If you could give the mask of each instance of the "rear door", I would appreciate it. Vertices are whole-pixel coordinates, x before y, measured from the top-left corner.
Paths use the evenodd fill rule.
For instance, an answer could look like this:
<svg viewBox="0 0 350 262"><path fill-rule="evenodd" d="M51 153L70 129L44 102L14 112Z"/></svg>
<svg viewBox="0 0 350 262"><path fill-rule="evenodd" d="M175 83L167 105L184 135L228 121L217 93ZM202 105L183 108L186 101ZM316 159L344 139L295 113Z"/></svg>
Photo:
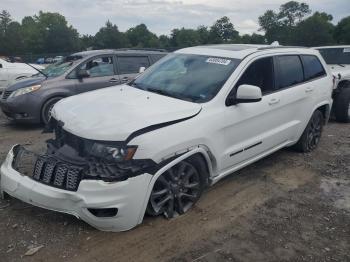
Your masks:
<svg viewBox="0 0 350 262"><path fill-rule="evenodd" d="M146 55L143 56L129 55L126 56L118 55L117 59L117 63L119 76L121 83L125 83L130 81L134 79L139 73L140 68L143 67L148 68L150 65L150 61L148 56Z"/></svg>
<svg viewBox="0 0 350 262"><path fill-rule="evenodd" d="M101 55L103 56L98 56L90 59L78 66L75 71L72 72L73 76L76 80L76 89L78 93L80 93L95 90L97 89L115 85L120 84L120 80L118 74L117 76L116 70L115 59L113 55ZM86 77L81 79L77 79L76 74L80 69L84 69L89 73L89 77Z"/></svg>

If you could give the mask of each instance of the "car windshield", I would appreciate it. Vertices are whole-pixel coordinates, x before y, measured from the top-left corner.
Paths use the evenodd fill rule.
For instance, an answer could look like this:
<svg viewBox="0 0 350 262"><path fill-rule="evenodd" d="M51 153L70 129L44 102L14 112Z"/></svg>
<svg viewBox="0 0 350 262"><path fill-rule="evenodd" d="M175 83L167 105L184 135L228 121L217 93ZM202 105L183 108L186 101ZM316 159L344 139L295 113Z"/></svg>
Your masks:
<svg viewBox="0 0 350 262"><path fill-rule="evenodd" d="M130 83L133 87L184 100L200 103L206 102L212 99L220 90L237 66L240 60L231 58L227 58L187 54L178 54L174 53L163 58L134 81Z"/></svg>
<svg viewBox="0 0 350 262"><path fill-rule="evenodd" d="M326 62L328 64L350 64L350 47L346 47L348 48L331 48L319 49L319 51Z"/></svg>
<svg viewBox="0 0 350 262"><path fill-rule="evenodd" d="M67 57L66 57L60 61L54 64L47 66L45 69L41 70L47 77L57 77L63 74L72 66L75 61L82 59L82 57L80 56L69 56ZM38 75L40 74L35 74Z"/></svg>

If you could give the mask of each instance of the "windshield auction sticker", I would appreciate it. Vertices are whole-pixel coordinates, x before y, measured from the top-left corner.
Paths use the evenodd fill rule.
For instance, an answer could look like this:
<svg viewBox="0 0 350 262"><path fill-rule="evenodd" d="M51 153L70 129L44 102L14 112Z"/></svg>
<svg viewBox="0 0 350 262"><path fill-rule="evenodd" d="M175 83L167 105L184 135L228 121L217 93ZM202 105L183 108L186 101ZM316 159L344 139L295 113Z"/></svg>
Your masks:
<svg viewBox="0 0 350 262"><path fill-rule="evenodd" d="M228 59L218 58L209 58L205 61L208 63L218 64L222 65L226 65L226 66L230 64L231 62L232 61Z"/></svg>

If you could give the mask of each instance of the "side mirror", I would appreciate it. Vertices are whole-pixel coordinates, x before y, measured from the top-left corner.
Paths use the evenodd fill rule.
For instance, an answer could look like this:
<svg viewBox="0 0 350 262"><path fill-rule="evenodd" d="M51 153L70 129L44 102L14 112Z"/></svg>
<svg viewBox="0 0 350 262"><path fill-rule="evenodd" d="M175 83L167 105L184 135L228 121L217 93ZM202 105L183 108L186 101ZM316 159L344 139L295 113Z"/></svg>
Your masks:
<svg viewBox="0 0 350 262"><path fill-rule="evenodd" d="M78 69L77 75L78 79L86 78L90 76L89 72L88 71L84 69L80 69L79 71Z"/></svg>
<svg viewBox="0 0 350 262"><path fill-rule="evenodd" d="M139 73L143 73L146 69L146 67L140 67L139 69Z"/></svg>
<svg viewBox="0 0 350 262"><path fill-rule="evenodd" d="M256 86L243 84L244 85L240 85L237 89L236 96L234 97L229 97L226 101L226 105L228 106L237 104L242 103L251 103L258 102L262 100L262 95L260 87Z"/></svg>

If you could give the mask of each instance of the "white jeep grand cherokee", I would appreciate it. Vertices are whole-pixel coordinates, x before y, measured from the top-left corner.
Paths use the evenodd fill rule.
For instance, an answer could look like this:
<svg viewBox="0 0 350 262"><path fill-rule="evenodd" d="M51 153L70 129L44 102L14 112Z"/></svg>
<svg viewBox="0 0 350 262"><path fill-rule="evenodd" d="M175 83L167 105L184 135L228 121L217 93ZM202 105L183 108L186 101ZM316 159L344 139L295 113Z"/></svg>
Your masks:
<svg viewBox="0 0 350 262"><path fill-rule="evenodd" d="M318 51L312 49L242 45L216 45L185 48L167 56L151 67L135 80L126 85L117 86L72 97L62 100L54 106L49 127L55 131L55 139L49 140L47 152L39 154L31 153L18 144L12 148L1 168L1 191L33 205L74 215L100 230L121 231L131 229L142 222L145 212L151 215L164 215L169 218L186 212L196 203L205 188L233 172L258 160L284 147L293 145L302 152L309 152L319 144L323 125L327 122L332 102L332 77ZM32 157L36 161L31 172L26 169Z"/></svg>

